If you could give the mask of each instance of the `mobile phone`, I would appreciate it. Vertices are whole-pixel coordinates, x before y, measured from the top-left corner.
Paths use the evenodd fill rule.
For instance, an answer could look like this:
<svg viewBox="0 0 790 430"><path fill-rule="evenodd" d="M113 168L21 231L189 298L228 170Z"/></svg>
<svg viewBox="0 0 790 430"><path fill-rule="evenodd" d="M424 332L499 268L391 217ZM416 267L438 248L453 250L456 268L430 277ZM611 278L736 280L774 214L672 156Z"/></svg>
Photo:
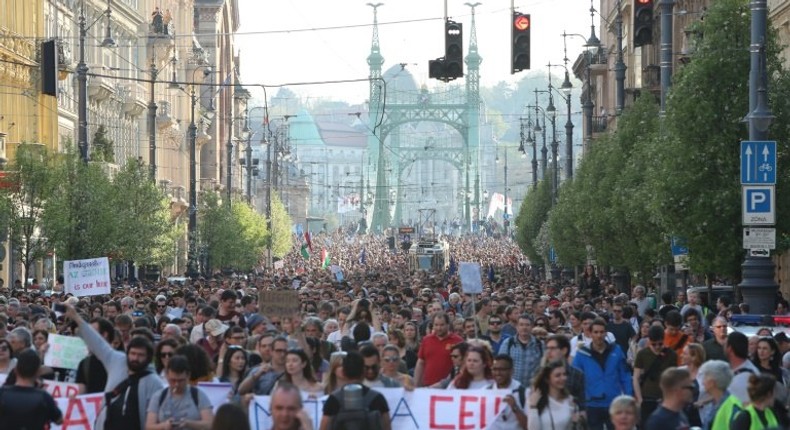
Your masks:
<svg viewBox="0 0 790 430"><path fill-rule="evenodd" d="M65 313L67 310L65 306L65 305L58 303L56 304L54 304L54 311L60 313Z"/></svg>

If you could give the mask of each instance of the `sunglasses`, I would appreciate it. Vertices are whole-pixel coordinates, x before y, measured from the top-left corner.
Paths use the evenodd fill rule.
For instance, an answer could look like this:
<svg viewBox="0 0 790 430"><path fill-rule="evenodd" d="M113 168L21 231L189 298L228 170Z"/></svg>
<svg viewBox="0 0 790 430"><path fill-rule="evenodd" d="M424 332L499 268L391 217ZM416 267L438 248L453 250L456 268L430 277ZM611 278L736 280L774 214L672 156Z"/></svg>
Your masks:
<svg viewBox="0 0 790 430"><path fill-rule="evenodd" d="M384 360L386 362L395 363L393 362L398 362L400 359L397 357L385 357Z"/></svg>
<svg viewBox="0 0 790 430"><path fill-rule="evenodd" d="M489 325L500 325L501 323L501 321L489 321Z"/></svg>
<svg viewBox="0 0 790 430"><path fill-rule="evenodd" d="M171 352L162 352L161 354L160 352L160 357L165 358L169 358L173 356L175 354Z"/></svg>

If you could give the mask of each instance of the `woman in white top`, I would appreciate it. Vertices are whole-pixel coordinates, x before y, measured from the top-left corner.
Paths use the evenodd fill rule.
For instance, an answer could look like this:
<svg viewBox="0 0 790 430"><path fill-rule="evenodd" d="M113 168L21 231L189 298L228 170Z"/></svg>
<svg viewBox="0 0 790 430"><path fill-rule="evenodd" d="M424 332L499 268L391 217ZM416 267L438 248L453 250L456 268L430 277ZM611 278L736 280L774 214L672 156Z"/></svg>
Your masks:
<svg viewBox="0 0 790 430"><path fill-rule="evenodd" d="M545 365L534 378L531 392L528 399L528 412L527 416L528 430L568 430L572 428L574 421L578 419L578 415L575 404L566 387L567 376L564 361L554 360Z"/></svg>
<svg viewBox="0 0 790 430"><path fill-rule="evenodd" d="M470 346L465 355L463 367L461 371L448 387L448 389L481 389L489 386L494 383L492 369L492 356L490 351L486 347Z"/></svg>

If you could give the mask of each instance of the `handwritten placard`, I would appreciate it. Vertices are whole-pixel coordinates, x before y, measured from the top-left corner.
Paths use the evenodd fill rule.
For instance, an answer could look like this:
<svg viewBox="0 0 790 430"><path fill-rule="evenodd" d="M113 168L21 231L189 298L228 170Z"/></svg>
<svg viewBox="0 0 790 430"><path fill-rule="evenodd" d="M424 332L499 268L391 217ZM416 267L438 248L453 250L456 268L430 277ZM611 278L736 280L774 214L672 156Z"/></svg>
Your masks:
<svg viewBox="0 0 790 430"><path fill-rule="evenodd" d="M297 290L277 290L275 291L261 291L259 294L259 311L261 315L268 317L289 317L299 312L300 308L300 304Z"/></svg>
<svg viewBox="0 0 790 430"><path fill-rule="evenodd" d="M70 293L77 297L110 294L111 290L109 264L108 258L103 257L91 259L64 261L65 288L65 292Z"/></svg>
<svg viewBox="0 0 790 430"><path fill-rule="evenodd" d="M48 380L42 380L43 384L43 388L54 398L69 397L74 397L79 395L79 385L75 383L60 382L56 381Z"/></svg>
<svg viewBox="0 0 790 430"><path fill-rule="evenodd" d="M459 273L461 280L463 292L467 294L478 294L482 293L481 268L479 263L465 262L461 262L459 266Z"/></svg>
<svg viewBox="0 0 790 430"><path fill-rule="evenodd" d="M54 334L50 334L48 338L49 347L44 358L44 365L51 367L73 369L77 369L80 361L88 355L88 351L87 347L81 338Z"/></svg>

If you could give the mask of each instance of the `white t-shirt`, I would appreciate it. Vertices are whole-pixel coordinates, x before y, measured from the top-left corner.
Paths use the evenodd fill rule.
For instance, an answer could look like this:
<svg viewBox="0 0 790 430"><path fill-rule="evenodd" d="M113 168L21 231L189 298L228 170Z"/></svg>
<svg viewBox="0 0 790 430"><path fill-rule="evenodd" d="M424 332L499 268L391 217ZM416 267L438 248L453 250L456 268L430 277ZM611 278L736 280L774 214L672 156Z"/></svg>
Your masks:
<svg viewBox="0 0 790 430"><path fill-rule="evenodd" d="M546 429L563 430L565 429L570 430L572 427L572 417L574 412L574 408L571 395L562 400L555 400L549 396L549 400L548 404L538 416L538 409L533 408L529 408L527 413L528 419L528 430L539 430Z"/></svg>
<svg viewBox="0 0 790 430"><path fill-rule="evenodd" d="M488 428L490 430L522 430L515 414L507 404L503 402L501 411L494 422L491 423ZM518 391L521 386L520 382L512 378L510 385L506 389L511 392L517 406L523 410L526 414L526 409L521 401ZM524 398L526 402L529 397L530 391L529 386L525 390ZM492 384L486 388L497 390L496 384Z"/></svg>

